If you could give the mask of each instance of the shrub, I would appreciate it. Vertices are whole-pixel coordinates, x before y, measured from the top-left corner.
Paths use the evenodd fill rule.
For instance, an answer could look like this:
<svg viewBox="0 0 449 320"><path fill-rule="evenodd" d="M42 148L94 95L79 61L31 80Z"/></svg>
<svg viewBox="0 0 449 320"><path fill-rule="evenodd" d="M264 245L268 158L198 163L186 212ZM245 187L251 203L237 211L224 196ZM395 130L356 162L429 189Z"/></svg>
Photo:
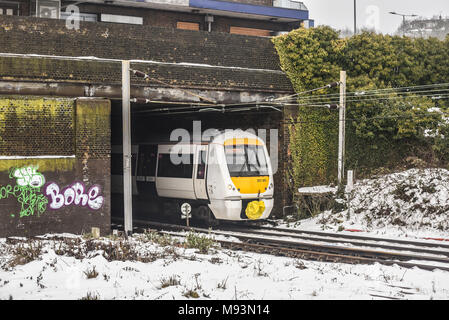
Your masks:
<svg viewBox="0 0 449 320"><path fill-rule="evenodd" d="M185 244L188 248L194 248L199 249L200 253L207 254L210 248L211 248L215 245L215 241L212 239L204 235L200 235L194 232L189 232L186 237Z"/></svg>

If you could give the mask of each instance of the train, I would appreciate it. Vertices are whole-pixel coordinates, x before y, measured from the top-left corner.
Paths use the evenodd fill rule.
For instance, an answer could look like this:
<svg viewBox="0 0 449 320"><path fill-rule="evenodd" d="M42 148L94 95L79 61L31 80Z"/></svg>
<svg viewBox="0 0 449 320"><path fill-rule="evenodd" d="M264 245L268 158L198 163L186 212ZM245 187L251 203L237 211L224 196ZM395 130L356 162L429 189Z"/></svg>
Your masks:
<svg viewBox="0 0 449 320"><path fill-rule="evenodd" d="M215 133L208 141L194 142L172 142L140 143L132 145L132 174L133 196L156 205L156 210L166 215L175 213L180 214L182 205L188 205L191 218L206 221L209 225L218 224L220 220L235 221L262 220L268 218L274 205L274 183L271 163L265 142L257 136L242 129ZM122 145L112 146L112 171L111 192L123 194Z"/></svg>

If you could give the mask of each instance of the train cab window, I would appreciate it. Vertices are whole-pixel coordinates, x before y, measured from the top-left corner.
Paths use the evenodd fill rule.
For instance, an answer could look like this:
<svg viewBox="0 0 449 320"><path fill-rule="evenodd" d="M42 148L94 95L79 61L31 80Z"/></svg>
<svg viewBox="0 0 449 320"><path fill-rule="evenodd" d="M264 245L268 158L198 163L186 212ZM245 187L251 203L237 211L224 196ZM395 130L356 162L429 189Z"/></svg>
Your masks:
<svg viewBox="0 0 449 320"><path fill-rule="evenodd" d="M182 162L179 164L174 164L171 159L170 154L159 154L157 177L180 178L192 178L193 168L193 154L188 155L188 160L190 161Z"/></svg>
<svg viewBox="0 0 449 320"><path fill-rule="evenodd" d="M268 175L268 168L267 161L265 155L264 150L261 146L249 145L237 145L233 146L225 146L225 152L228 169L230 173L231 177L243 177L260 176L264 176Z"/></svg>
<svg viewBox="0 0 449 320"><path fill-rule="evenodd" d="M206 153L205 151L201 151L199 154L198 164L197 169L197 179L204 179L205 177L206 166L206 162L205 156L206 158Z"/></svg>
<svg viewBox="0 0 449 320"><path fill-rule="evenodd" d="M149 176L153 177L155 176L157 157L157 145L143 145L139 147L139 156L138 163L137 176Z"/></svg>

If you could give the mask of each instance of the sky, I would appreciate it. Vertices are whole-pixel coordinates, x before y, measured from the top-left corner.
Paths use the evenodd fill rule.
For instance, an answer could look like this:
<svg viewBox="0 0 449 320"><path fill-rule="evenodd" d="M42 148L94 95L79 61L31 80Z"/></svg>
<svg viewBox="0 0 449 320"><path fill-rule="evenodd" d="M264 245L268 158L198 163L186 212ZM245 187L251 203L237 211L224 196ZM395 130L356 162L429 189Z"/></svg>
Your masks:
<svg viewBox="0 0 449 320"><path fill-rule="evenodd" d="M405 14L415 14L429 18L441 15L444 17L449 17L449 0L357 0L357 24L358 28L367 27L371 29L374 28L379 32L391 34L395 32L402 22L403 17L389 14L390 11ZM315 20L315 26L322 25L329 25L337 29L343 29L348 28L353 30L354 20L354 0L303 0L304 4L308 7L310 14L310 18ZM405 19L411 19L409 16Z"/></svg>

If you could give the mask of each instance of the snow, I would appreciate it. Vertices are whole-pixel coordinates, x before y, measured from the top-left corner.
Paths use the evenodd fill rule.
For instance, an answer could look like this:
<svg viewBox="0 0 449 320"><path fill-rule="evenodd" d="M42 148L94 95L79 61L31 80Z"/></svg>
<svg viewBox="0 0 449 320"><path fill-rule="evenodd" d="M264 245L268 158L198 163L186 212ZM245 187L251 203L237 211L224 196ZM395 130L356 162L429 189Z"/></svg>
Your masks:
<svg viewBox="0 0 449 320"><path fill-rule="evenodd" d="M241 67L215 65L195 63L183 62L164 62L152 60L128 60L132 63L156 64L163 65L173 65L191 67L213 68L235 70L240 70L261 72L265 72L282 74L283 72L279 70L262 69ZM27 57L48 58L55 59L78 60L93 60L111 62L119 62L124 61L119 59L105 58L100 58L93 56L76 56L78 57L70 56L49 55L39 54L28 54L6 53L0 53L0 56L15 57Z"/></svg>
<svg viewBox="0 0 449 320"><path fill-rule="evenodd" d="M416 239L431 238L449 238L449 171L445 169L411 169L406 171L382 176L374 179L361 180L356 182L352 191L346 194L346 198L336 200L350 207L339 212L325 211L312 218L292 223L286 223L280 220L279 227L290 227L298 229L334 232L348 229L364 231L364 235L377 235L385 237L403 237Z"/></svg>
<svg viewBox="0 0 449 320"><path fill-rule="evenodd" d="M312 261L240 251L234 251L221 248L216 244L205 253L185 245L188 232L167 234L166 238L137 234L126 240L112 236L95 240L87 240L80 236L71 234L46 234L32 241L21 238L0 239L0 299L129 299L252 300L272 299L277 300L318 300L341 299L345 300L398 299L432 299L447 300L449 296L449 272L440 270L428 271L417 268L407 269L399 266L371 265L357 265ZM424 237L448 238L449 220L449 171L442 169L413 170L382 176L375 179L358 181L350 194L351 208L349 215L347 209L337 213L324 212L313 218L295 223L279 223L279 227L335 232L342 229L361 229L363 235L373 235L380 238L413 238L425 242ZM218 240L239 241L233 237L211 234L207 236ZM30 243L39 254L31 256ZM348 199L340 199L343 204ZM398 225L398 218L403 222Z"/></svg>
<svg viewBox="0 0 449 320"><path fill-rule="evenodd" d="M335 193L337 192L337 188L336 187L324 186L317 186L313 187L308 187L300 188L298 189L298 193L308 194L317 193L315 194L324 193Z"/></svg>
<svg viewBox="0 0 449 320"><path fill-rule="evenodd" d="M42 252L37 259L25 264L7 268L7 264L14 256L11 251L22 244L8 244L3 238L0 242L0 263L0 299L82 299L89 296L101 299L178 299L223 300L236 299L240 300L317 299L381 299L385 297L405 299L447 299L449 295L449 277L447 272L438 270L431 272L418 269L405 269L397 266L369 265L358 265L305 261L291 258L213 248L206 254L199 253L197 249L185 248L181 246L161 246L136 235L129 240L129 244L144 257L157 257L148 261L121 261L108 259L102 250L91 250L82 258L64 254L57 254L60 238L46 235L42 241ZM80 236L70 235L69 239L81 241L80 249L93 241L115 247L122 239L83 240ZM98 276L88 279L87 274L95 268ZM188 295L194 293L196 298Z"/></svg>

